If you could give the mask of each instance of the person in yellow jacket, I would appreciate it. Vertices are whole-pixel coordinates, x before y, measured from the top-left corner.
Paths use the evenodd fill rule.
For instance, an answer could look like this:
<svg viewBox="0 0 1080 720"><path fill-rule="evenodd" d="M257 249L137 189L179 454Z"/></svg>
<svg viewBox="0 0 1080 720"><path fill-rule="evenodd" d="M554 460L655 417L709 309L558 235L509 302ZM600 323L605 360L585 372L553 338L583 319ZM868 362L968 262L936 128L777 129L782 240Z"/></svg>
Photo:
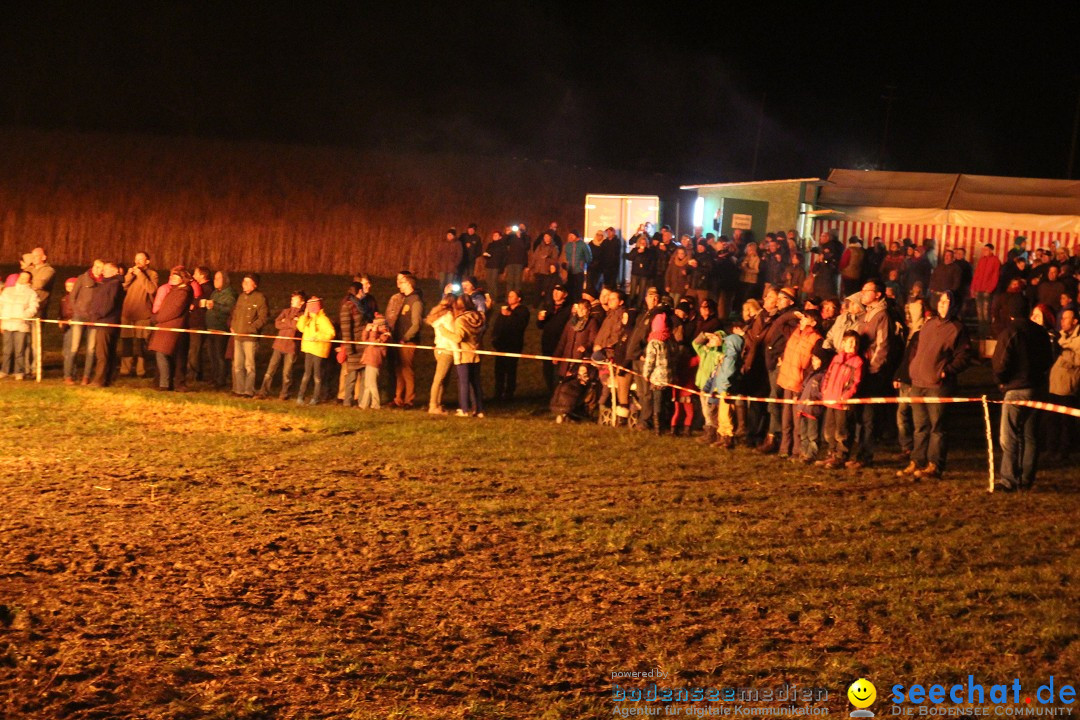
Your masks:
<svg viewBox="0 0 1080 720"><path fill-rule="evenodd" d="M304 312L298 320L296 327L301 336L301 351L304 356L304 374L300 384L296 404L302 404L310 380L314 377L314 392L308 404L315 405L321 401L323 372L323 362L330 355L331 343L336 334L334 326L323 310L321 299L313 297L307 301Z"/></svg>

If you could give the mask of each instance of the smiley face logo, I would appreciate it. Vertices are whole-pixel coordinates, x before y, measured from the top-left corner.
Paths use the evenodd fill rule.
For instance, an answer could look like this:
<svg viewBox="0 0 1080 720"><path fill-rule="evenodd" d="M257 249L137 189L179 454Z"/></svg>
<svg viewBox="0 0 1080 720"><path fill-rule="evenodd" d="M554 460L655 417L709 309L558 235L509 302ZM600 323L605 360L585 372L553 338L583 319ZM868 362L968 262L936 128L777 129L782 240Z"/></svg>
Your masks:
<svg viewBox="0 0 1080 720"><path fill-rule="evenodd" d="M848 693L848 699L853 706L860 709L864 709L873 704L876 699L876 688L871 682L864 678L860 678L849 686Z"/></svg>

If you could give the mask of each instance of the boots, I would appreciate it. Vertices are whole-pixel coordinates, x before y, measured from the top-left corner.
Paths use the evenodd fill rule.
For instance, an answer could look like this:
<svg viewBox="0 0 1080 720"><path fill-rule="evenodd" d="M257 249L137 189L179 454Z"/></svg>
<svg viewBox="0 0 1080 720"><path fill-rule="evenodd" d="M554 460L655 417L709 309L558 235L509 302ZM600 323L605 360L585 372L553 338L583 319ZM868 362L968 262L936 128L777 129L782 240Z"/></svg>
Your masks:
<svg viewBox="0 0 1080 720"><path fill-rule="evenodd" d="M733 437L741 439L747 436L747 405L740 403L735 404L736 422L736 430Z"/></svg>
<svg viewBox="0 0 1080 720"><path fill-rule="evenodd" d="M730 450L735 448L735 442L733 436L718 435L715 444L715 446L721 448Z"/></svg>
<svg viewBox="0 0 1080 720"><path fill-rule="evenodd" d="M717 428L714 426L705 426L703 434L697 439L697 442L704 445L709 445L715 443L717 440Z"/></svg>
<svg viewBox="0 0 1080 720"><path fill-rule="evenodd" d="M757 449L764 454L774 454L778 452L779 448L779 441L775 434L768 433L765 440Z"/></svg>

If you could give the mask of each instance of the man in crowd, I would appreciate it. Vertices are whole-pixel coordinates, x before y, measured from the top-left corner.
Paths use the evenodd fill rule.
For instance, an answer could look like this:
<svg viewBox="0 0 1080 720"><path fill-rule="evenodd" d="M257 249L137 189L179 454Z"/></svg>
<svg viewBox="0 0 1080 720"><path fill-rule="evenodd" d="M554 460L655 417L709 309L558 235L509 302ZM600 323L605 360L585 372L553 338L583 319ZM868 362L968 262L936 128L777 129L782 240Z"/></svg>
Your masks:
<svg viewBox="0 0 1080 720"><path fill-rule="evenodd" d="M89 311L89 320L100 323L111 324L120 324L123 303L122 282L118 265L113 262L103 262L102 267L102 280L93 288ZM94 334L95 370L93 384L98 387L105 387L112 383L116 362L116 348L120 330L110 327L97 327Z"/></svg>
<svg viewBox="0 0 1080 720"><path fill-rule="evenodd" d="M242 281L242 293L237 299L233 311L230 324L230 332L241 335L258 334L268 321L269 312L266 299L262 292L258 290L259 276L253 272L245 275ZM233 347L233 395L254 398L257 378L256 372L255 353L258 345L257 339L248 337L235 337Z"/></svg>
<svg viewBox="0 0 1080 720"><path fill-rule="evenodd" d="M391 331L391 342L403 344L407 347L388 348L388 357L394 357L395 395L392 403L396 408L411 409L415 401L415 374L413 366L415 353L415 347L409 347L417 344L424 315L423 303L415 287L415 280L411 272L403 272L398 275L397 283L398 293L387 303L386 322Z"/></svg>
<svg viewBox="0 0 1080 720"><path fill-rule="evenodd" d="M950 397L955 390L957 375L971 363L971 347L967 331L957 318L960 308L952 293L946 290L938 299L936 316L927 321L920 332L919 342L909 365L912 398L929 398ZM913 406L914 433L913 448L909 465L898 472L898 477L910 476L917 479L942 477L947 455L947 404L917 402Z"/></svg>
<svg viewBox="0 0 1080 720"><path fill-rule="evenodd" d="M543 234L539 243L533 252L530 262L530 268L535 279L538 293L537 306L542 305L551 298L553 286L559 281L558 271L559 253L558 249L554 244L553 234L549 231Z"/></svg>
<svg viewBox="0 0 1080 720"><path fill-rule="evenodd" d="M22 269L31 273L31 287L37 295L39 303L39 308L37 317L46 318L49 302L52 292L55 275L55 269L49 264L45 250L41 247L36 247L28 255L27 262L22 263Z"/></svg>
<svg viewBox="0 0 1080 720"><path fill-rule="evenodd" d="M499 291L499 277L505 269L507 258L507 242L503 234L498 231L493 231L489 242L485 248L482 257L485 268L485 279L488 291L491 295L493 300L497 300L500 296Z"/></svg>
<svg viewBox="0 0 1080 720"><path fill-rule="evenodd" d="M998 337L992 363L995 379L1005 394L1000 424L1000 443L1002 454L1000 476L994 490L1011 491L1030 488L1034 481L1038 451L1037 432L1037 412L1033 408L1009 404L1010 401L1039 401L1053 361L1051 341L1048 331L1025 315L1011 317L1011 325Z"/></svg>
<svg viewBox="0 0 1080 720"><path fill-rule="evenodd" d="M993 244L986 244L983 248L975 269L971 285L971 293L975 300L980 335L984 337L989 334L991 318L991 305L994 293L998 288L999 275L1001 271L1001 262L996 256Z"/></svg>
<svg viewBox="0 0 1080 720"><path fill-rule="evenodd" d="M71 330L72 335L70 358L66 358L64 373L64 383L70 385L74 384L75 365L80 344L84 337L86 341L86 353L82 378L82 385L89 385L96 352L96 328L80 324L73 324ZM90 269L78 276L71 297L73 321L90 322L90 311L94 290L103 276L104 261L95 259Z"/></svg>
<svg viewBox="0 0 1080 720"><path fill-rule="evenodd" d="M458 277L461 278L473 275L475 262L481 252L482 239L477 233L477 223L470 223L465 231L458 239L462 247L461 262L457 272Z"/></svg>
<svg viewBox="0 0 1080 720"><path fill-rule="evenodd" d="M860 334L864 361L862 377L858 391L859 397L882 397L891 394L893 374L898 363L902 343L897 342L898 329L889 312L882 283L877 280L871 280L863 285L859 301L864 310L854 329ZM881 417L883 409L875 405L863 405L856 408L856 416L859 420L857 439L857 456L846 463L846 467L858 469L872 463L875 445L875 430L881 427L877 421Z"/></svg>
<svg viewBox="0 0 1080 720"><path fill-rule="evenodd" d="M507 291L514 290L520 298L521 294L522 278L524 268L528 263L529 246L530 240L526 233L525 227L522 223L516 232L511 226L506 235L506 255L505 278Z"/></svg>
<svg viewBox="0 0 1080 720"><path fill-rule="evenodd" d="M192 287L194 300L194 304L188 318L189 326L192 330L207 330L206 322L207 306L214 289L212 283L210 269L204 266L197 266L192 273L193 281ZM202 359L207 348L206 335L197 332L189 334L189 347L187 361L187 382L204 381L204 376Z"/></svg>
<svg viewBox="0 0 1080 720"><path fill-rule="evenodd" d="M129 377L132 373L134 360L134 371L140 379L146 375L145 359L147 342L151 333L150 323L152 306L159 284L158 272L149 266L150 258L147 252L137 252L134 258L134 264L125 274L122 285L125 294L122 307L121 324L137 326L133 328L123 328L120 332L121 345L120 352L120 375Z"/></svg>
<svg viewBox="0 0 1080 720"><path fill-rule="evenodd" d="M492 336L493 349L500 352L521 354L524 347L524 338L530 317L528 309L524 305L518 292L510 289L507 293L507 303L501 307L494 317ZM494 364L495 376L495 387L494 400L499 401L503 400L512 401L516 388L516 378L519 358L496 356Z"/></svg>
<svg viewBox="0 0 1080 720"><path fill-rule="evenodd" d="M570 293L570 301L575 302L581 298L585 285L585 280L589 265L592 260L592 252L589 244L582 241L577 231L570 231L567 236L567 240L562 251L562 265L567 273L567 286Z"/></svg>
<svg viewBox="0 0 1080 720"><path fill-rule="evenodd" d="M537 315L537 326L541 331L541 354L549 357L553 355L571 314L571 303L567 302L568 294L564 286L556 283L551 290L551 297L542 304ZM542 370L549 394L553 393L555 388L555 366L549 361L542 361Z"/></svg>

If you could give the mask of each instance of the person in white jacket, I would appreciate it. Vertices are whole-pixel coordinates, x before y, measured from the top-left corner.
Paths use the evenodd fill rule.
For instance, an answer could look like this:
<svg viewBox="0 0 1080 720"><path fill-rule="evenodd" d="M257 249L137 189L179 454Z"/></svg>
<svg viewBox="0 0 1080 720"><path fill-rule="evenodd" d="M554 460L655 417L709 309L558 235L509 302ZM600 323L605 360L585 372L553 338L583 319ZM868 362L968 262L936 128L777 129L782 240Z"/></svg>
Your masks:
<svg viewBox="0 0 1080 720"><path fill-rule="evenodd" d="M445 414L446 412L442 405L442 398L454 364L453 350L458 346L453 334L454 319L452 308L455 297L448 284L442 301L432 309L424 321L434 329L436 351L434 351L436 368L429 395L429 414Z"/></svg>
<svg viewBox="0 0 1080 720"><path fill-rule="evenodd" d="M30 320L36 317L39 305L39 297L31 286L31 272L24 271L15 276L10 276L0 297L0 328L3 332L2 353L0 361L0 378L4 378L13 372L16 380L22 380L26 371L26 347L30 329ZM12 277L18 278L12 283Z"/></svg>

